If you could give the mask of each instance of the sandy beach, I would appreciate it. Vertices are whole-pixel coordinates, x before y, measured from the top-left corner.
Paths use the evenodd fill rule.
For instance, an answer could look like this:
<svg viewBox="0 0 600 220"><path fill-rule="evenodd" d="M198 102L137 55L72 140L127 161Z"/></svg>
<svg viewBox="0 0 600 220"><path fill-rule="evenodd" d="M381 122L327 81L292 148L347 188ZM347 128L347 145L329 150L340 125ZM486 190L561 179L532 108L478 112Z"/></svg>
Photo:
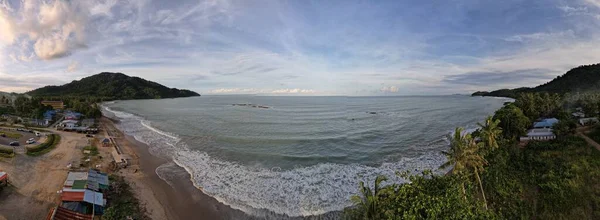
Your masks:
<svg viewBox="0 0 600 220"><path fill-rule="evenodd" d="M239 210L234 209L205 194L199 189L195 187L190 179L190 174L184 169L178 166L173 162L167 159L158 157L149 153L148 146L123 133L114 127L114 123L119 123L107 118L102 118L102 123L106 129L111 131L115 141L119 144L125 153L131 156L132 160L132 166L120 171L131 183L142 204L146 204L146 208L152 219L164 219L177 220L200 219L292 219L336 219L337 213L330 213L322 216L300 217L289 217L265 211L258 217L249 215ZM161 177L156 172L157 169L166 169L168 175ZM137 173L132 173L137 169Z"/></svg>
<svg viewBox="0 0 600 220"><path fill-rule="evenodd" d="M331 219L324 216L317 216L305 218L292 218L264 211L259 217L249 215L239 210L234 209L205 194L193 185L189 174L185 170L166 158L161 158L151 154L147 145L136 140L132 137L124 134L116 128L114 123L119 123L107 118L101 118L101 125L104 130L93 139L87 138L84 134L58 131L52 131L62 137L61 142L52 150L46 154L38 157L33 157L18 153L14 158L0 158L0 170L8 172L12 186L5 188L0 194L0 220L9 219L25 220L45 218L49 210L60 203L60 197L57 191L61 189L69 171L68 164L79 164L84 156L82 152L83 147L90 145L90 141L99 141L110 135L120 148L122 152L131 158L129 166L117 171L130 185L151 219L163 220L216 219ZM111 173L108 166L112 160L111 153L114 147L97 147L102 159L94 163L101 166L100 171ZM157 170L161 170L162 177L157 174Z"/></svg>
<svg viewBox="0 0 600 220"><path fill-rule="evenodd" d="M151 218L156 219L186 220L187 219L253 219L242 212L231 208L204 194L191 183L190 176L183 168L179 167L172 162L166 159L157 157L149 153L147 145L136 140L132 137L124 134L114 127L115 122L103 117L102 122L106 129L110 129L115 141L120 145L124 153L130 155L133 164L129 167L120 171L131 184L142 203L146 205L146 208ZM166 181L160 178L156 172L159 167L162 169L169 169L169 176L165 177Z"/></svg>

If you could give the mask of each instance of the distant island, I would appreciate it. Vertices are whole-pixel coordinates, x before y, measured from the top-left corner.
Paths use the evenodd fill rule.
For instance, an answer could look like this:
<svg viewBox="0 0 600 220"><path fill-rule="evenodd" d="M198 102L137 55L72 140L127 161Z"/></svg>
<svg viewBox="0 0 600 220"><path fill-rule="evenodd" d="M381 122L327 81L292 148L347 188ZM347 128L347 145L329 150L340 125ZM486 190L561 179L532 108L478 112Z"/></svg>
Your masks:
<svg viewBox="0 0 600 220"><path fill-rule="evenodd" d="M559 76L547 83L532 88L526 87L511 89L502 89L489 92L485 91L479 91L472 94L472 96L485 96L504 97L515 98L522 93L537 93L542 92L553 93L563 95L570 93L594 93L600 91L600 64L594 64L592 65L584 65L570 70L562 76Z"/></svg>
<svg viewBox="0 0 600 220"><path fill-rule="evenodd" d="M98 97L104 100L119 100L142 99L150 99L173 98L201 96L197 93L189 90L182 90L174 88L169 88L158 83L150 81L137 77L128 76L122 73L117 73L104 72L91 76L60 86L47 86L27 92L26 94L35 97L57 97L61 96L80 97Z"/></svg>

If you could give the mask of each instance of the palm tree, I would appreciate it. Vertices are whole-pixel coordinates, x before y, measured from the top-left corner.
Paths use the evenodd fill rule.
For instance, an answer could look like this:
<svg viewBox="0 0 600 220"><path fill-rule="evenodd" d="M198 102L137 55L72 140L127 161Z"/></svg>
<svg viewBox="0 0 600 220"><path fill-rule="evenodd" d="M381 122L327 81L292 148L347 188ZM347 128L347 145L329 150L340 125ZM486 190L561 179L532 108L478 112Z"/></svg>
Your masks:
<svg viewBox="0 0 600 220"><path fill-rule="evenodd" d="M484 190L483 189L482 182L480 177L479 172L484 170L483 166L487 165L487 161L479 154L477 153L478 149L482 147L482 143L477 143L473 138L467 138L468 140L467 148L464 159L465 166L469 169L473 171L479 184L479 186L484 202L484 206L487 211L487 202Z"/></svg>
<svg viewBox="0 0 600 220"><path fill-rule="evenodd" d="M492 116L488 116L486 119L484 124L478 123L478 125L481 129L480 136L481 139L489 149L495 149L499 147L497 140L501 135L502 134L502 130L499 126L500 120L496 119L497 120L493 120Z"/></svg>
<svg viewBox="0 0 600 220"><path fill-rule="evenodd" d="M443 152L449 160L440 167L440 168L444 169L448 167L453 166L451 173L461 175L467 175L470 171L474 172L480 187L484 202L485 207L487 210L487 203L479 174L479 172L483 170L483 166L487 163L483 157L478 152L482 144L475 141L470 134L462 134L464 129L459 127L455 129L454 137L451 142L450 150L447 152ZM462 183L463 196L466 201L466 194L464 184Z"/></svg>
<svg viewBox="0 0 600 220"><path fill-rule="evenodd" d="M373 191L361 181L359 184L360 186L361 196L355 195L351 197L351 199L355 205L359 207L364 210L363 215L368 219L379 219L378 206L378 197L380 193L380 186L381 182L386 181L387 177L381 175L377 176L375 180L374 191Z"/></svg>

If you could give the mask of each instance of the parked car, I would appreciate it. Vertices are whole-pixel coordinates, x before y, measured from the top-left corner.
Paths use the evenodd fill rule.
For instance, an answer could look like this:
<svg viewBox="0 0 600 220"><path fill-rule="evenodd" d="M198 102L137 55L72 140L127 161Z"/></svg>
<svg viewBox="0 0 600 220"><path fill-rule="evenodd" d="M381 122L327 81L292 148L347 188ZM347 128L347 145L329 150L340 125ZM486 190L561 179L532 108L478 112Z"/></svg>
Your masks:
<svg viewBox="0 0 600 220"><path fill-rule="evenodd" d="M2 133L0 133L1 138L2 137L6 137L6 134Z"/></svg>
<svg viewBox="0 0 600 220"><path fill-rule="evenodd" d="M8 144L11 146L20 146L19 142L15 141L11 142Z"/></svg>
<svg viewBox="0 0 600 220"><path fill-rule="evenodd" d="M35 140L31 139L25 142L28 144L32 144L35 143Z"/></svg>
<svg viewBox="0 0 600 220"><path fill-rule="evenodd" d="M35 135L38 137L42 136L41 135L41 133L37 132L35 132Z"/></svg>

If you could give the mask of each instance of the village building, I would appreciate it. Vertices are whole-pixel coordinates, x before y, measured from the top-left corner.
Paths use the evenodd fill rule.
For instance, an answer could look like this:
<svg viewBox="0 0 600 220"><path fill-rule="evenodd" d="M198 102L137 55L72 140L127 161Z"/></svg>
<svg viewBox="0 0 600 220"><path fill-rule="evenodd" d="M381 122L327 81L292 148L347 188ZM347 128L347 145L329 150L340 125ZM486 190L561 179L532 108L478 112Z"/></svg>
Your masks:
<svg viewBox="0 0 600 220"><path fill-rule="evenodd" d="M85 217L99 215L103 214L106 201L103 192L109 188L109 182L107 174L91 169L87 172L69 172L67 178L61 191L61 205L53 210L51 212L50 216L56 216L57 214L70 216L77 215ZM51 219L57 219L53 217Z"/></svg>
<svg viewBox="0 0 600 220"><path fill-rule="evenodd" d="M556 138L556 136L553 132L552 128L555 124L559 122L559 120L555 118L546 118L548 119L543 119L537 122L533 123L533 128L527 131L527 135L524 137L520 137L520 141L523 142L534 140L539 141L552 140Z"/></svg>
<svg viewBox="0 0 600 220"><path fill-rule="evenodd" d="M579 119L579 124L583 126L592 125L598 124L599 122L598 118L583 118Z"/></svg>

